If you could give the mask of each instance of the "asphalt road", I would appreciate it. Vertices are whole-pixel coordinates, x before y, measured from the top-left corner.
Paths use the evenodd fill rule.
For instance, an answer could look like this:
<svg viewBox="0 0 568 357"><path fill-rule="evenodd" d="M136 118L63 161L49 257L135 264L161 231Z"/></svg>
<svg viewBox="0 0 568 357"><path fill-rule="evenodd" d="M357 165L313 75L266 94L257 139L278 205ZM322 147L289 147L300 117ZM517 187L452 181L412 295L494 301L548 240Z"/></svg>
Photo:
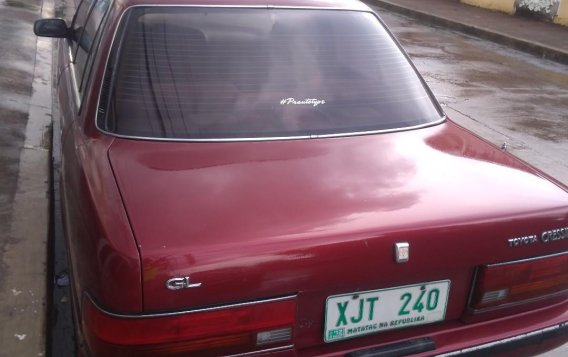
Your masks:
<svg viewBox="0 0 568 357"><path fill-rule="evenodd" d="M60 227L56 223L53 245L56 265L52 272L45 267L46 239L48 234L47 207L49 144L43 124L45 113L41 112L47 91L35 90L48 84L49 70L40 66L46 42L37 42L31 30L32 22L41 15L41 0L0 0L0 347L0 356L71 356L73 347L72 328L69 311L69 297L66 288L53 288L51 298L41 296L46 274L48 286L52 286L53 273L66 271ZM568 182L568 67L543 60L497 45L442 29L423 26L405 17L383 13L383 18L399 38L451 118L499 146L506 142L509 151L567 184ZM45 321L42 311L49 299L54 301L48 320L48 351L43 350L44 336L38 335ZM568 356L568 345L546 356ZM59 15L70 14L58 0L54 12ZM58 126L54 121L53 130L57 138ZM56 162L54 168L56 177L58 167ZM53 150L57 154L57 140ZM58 197L56 186L53 197Z"/></svg>
<svg viewBox="0 0 568 357"><path fill-rule="evenodd" d="M500 147L505 143L510 152L566 184L568 179L568 66L545 60L496 44L444 29L420 25L415 20L388 13L381 13L384 20L401 42L450 118Z"/></svg>

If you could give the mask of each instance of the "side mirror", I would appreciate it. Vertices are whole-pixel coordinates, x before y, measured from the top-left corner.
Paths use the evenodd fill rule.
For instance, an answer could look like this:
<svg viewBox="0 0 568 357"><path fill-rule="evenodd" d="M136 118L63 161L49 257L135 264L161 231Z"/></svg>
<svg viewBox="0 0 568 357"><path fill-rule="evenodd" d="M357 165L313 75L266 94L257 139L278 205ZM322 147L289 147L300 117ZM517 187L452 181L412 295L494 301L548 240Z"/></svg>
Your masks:
<svg viewBox="0 0 568 357"><path fill-rule="evenodd" d="M34 31L35 35L42 37L64 38L68 37L70 32L65 21L59 18L50 18L46 19L40 19L35 21L34 26Z"/></svg>

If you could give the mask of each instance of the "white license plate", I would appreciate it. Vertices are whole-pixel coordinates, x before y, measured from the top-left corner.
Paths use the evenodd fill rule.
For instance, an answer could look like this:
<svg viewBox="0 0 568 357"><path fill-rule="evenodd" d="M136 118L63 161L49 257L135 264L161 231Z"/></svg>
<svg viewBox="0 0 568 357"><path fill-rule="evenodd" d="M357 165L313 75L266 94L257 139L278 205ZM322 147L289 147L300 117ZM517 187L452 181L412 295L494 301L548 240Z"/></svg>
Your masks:
<svg viewBox="0 0 568 357"><path fill-rule="evenodd" d="M431 323L443 320L445 316L450 286L450 281L446 280L392 288L331 296L327 298L324 337L324 342L330 342L388 330Z"/></svg>

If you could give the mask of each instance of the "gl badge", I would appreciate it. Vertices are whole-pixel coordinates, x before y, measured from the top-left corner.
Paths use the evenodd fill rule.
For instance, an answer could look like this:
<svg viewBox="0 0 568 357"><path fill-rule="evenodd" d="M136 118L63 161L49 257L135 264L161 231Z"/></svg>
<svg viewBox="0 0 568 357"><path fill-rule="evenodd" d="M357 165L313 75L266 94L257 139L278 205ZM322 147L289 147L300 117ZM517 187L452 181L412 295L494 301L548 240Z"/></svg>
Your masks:
<svg viewBox="0 0 568 357"><path fill-rule="evenodd" d="M394 249L395 257L395 261L398 263L404 263L409 261L409 243L407 242L398 242L400 243L395 243Z"/></svg>
<svg viewBox="0 0 568 357"><path fill-rule="evenodd" d="M199 287L203 284L201 283L191 283L190 281L190 277L189 276L185 277L172 278L168 280L167 279L166 285L167 289L172 290L177 290L191 288L195 288Z"/></svg>

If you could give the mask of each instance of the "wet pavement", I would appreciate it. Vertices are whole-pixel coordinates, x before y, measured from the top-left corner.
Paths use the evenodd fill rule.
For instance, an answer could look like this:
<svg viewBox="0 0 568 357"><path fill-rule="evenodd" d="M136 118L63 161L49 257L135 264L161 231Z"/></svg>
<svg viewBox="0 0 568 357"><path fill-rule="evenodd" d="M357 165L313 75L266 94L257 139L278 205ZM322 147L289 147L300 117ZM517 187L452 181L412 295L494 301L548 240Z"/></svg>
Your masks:
<svg viewBox="0 0 568 357"><path fill-rule="evenodd" d="M35 356L44 352L44 338L41 324L44 320L43 315L43 295L44 279L40 280L41 289L29 288L24 284L14 284L14 278L23 278L26 274L30 277L39 271L40 279L45 274L44 267L40 265L37 270L27 269L21 266L17 267L13 264L14 258L24 262L29 258L37 259L36 252L45 253L41 240L37 242L35 250L27 257L14 257L15 247L24 248L21 238L22 228L14 219L15 212L25 208L23 204L18 204L16 197L28 194L33 195L39 192L47 203L46 191L41 190L37 191L32 189L24 193L20 191L19 183L23 166L43 163L46 170L36 169L43 176L39 179L46 182L47 164L43 158L45 154L35 154L35 150L23 158L26 163L22 165L22 149L25 144L26 130L30 108L36 53L36 38L29 35L33 21L39 16L41 0L16 1L12 0L0 0L0 347L0 356L9 356L22 355L17 346L29 345ZM36 232L41 231L47 239L46 227L41 225L41 217L46 217L48 213L43 211L39 213ZM18 323L12 323L15 318L23 322L35 320L38 326L23 326Z"/></svg>
<svg viewBox="0 0 568 357"><path fill-rule="evenodd" d="M499 146L506 142L509 151L563 182L568 184L568 66L545 60L499 45L445 29L421 25L414 20L406 17L379 11L385 21L401 42L449 116L460 124L475 132Z"/></svg>
<svg viewBox="0 0 568 357"><path fill-rule="evenodd" d="M0 356L42 356L46 354L45 346L46 338L45 330L47 298L46 291L48 233L49 229L49 161L51 117L51 49L50 42L37 40L32 32L33 21L39 17L42 10L40 0L0 0L0 245L0 347Z"/></svg>
<svg viewBox="0 0 568 357"><path fill-rule="evenodd" d="M1 122L0 129L0 288L5 274L1 256L5 246L10 239L9 235L12 206L18 176L20 151L24 142L24 133L28 117L29 104L32 88L32 84L36 46L36 41L34 37L29 35L30 27L39 14L39 6L40 0L32 0L24 2L8 0L0 0L0 118Z"/></svg>
<svg viewBox="0 0 568 357"><path fill-rule="evenodd" d="M564 64L568 64L568 26L563 26L540 20L536 17L529 17L528 12L524 12L524 16L512 16L502 12L489 10L484 8L468 5L459 1L443 0L363 0L365 3L377 5L390 11L413 17L428 25L438 25L491 41L535 55L542 58L548 58Z"/></svg>

